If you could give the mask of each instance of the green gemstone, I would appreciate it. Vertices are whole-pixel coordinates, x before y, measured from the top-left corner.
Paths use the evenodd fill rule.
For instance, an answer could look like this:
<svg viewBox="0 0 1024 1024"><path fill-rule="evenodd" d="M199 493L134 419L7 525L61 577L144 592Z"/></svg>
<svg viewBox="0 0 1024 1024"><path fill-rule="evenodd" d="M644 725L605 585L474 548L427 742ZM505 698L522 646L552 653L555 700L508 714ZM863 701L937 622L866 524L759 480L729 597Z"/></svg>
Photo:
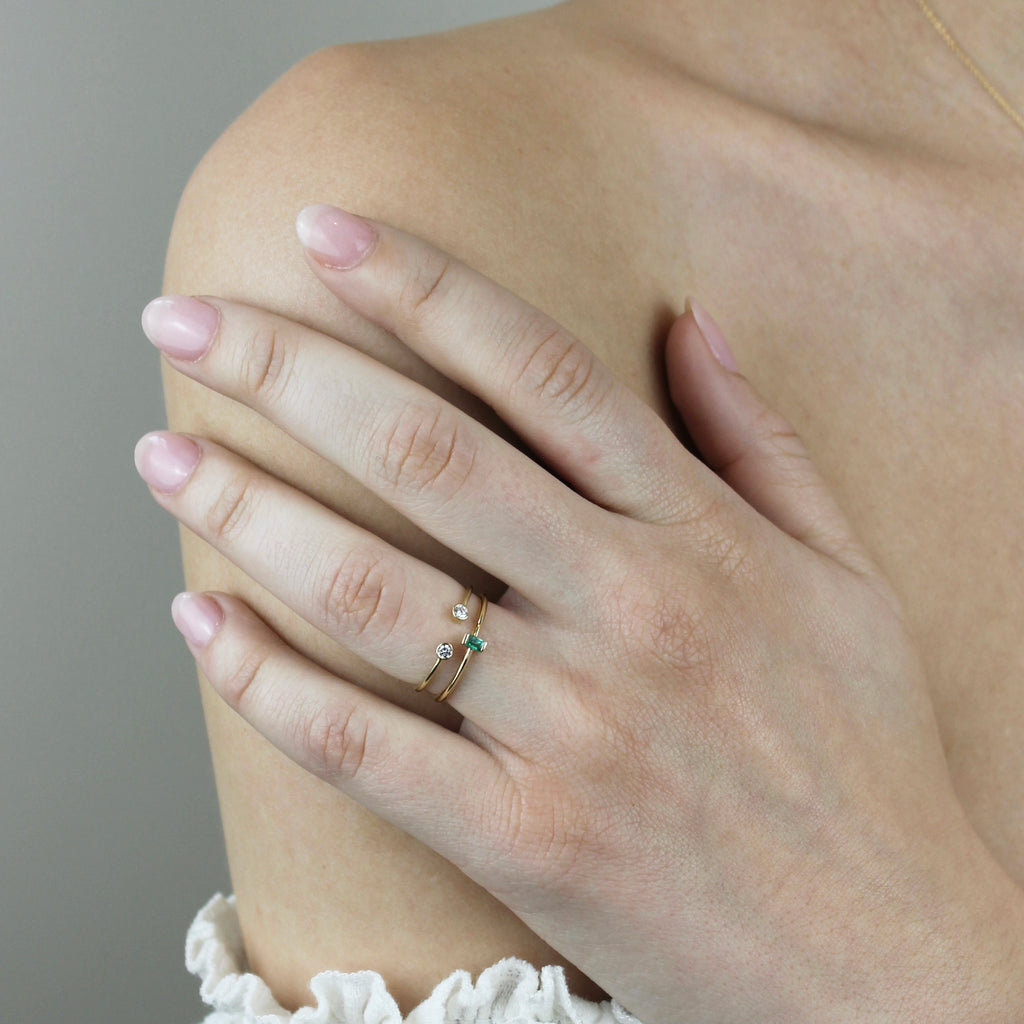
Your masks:
<svg viewBox="0 0 1024 1024"><path fill-rule="evenodd" d="M463 639L463 645L472 650L477 652L481 652L487 647L487 641L473 634L467 634Z"/></svg>

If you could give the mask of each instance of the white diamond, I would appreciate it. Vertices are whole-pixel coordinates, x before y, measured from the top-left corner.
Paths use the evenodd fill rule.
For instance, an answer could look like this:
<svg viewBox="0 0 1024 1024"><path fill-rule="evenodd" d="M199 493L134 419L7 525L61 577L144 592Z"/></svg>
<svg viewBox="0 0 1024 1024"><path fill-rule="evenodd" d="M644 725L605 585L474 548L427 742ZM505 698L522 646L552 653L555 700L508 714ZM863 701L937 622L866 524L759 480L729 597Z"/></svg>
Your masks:
<svg viewBox="0 0 1024 1024"><path fill-rule="evenodd" d="M437 658L444 660L450 659L454 653L454 647L449 643L444 642L438 645L436 649Z"/></svg>
<svg viewBox="0 0 1024 1024"><path fill-rule="evenodd" d="M453 616L456 620L463 621L468 619L469 615L469 611L467 606L461 603L455 605L452 609Z"/></svg>

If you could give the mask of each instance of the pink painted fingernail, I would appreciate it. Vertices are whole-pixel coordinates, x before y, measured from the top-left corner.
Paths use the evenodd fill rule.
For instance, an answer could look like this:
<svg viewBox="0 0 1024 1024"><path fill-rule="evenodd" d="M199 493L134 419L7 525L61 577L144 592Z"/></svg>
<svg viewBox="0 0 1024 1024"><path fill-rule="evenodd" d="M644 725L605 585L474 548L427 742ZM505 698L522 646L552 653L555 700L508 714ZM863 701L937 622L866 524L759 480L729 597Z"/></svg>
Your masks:
<svg viewBox="0 0 1024 1024"><path fill-rule="evenodd" d="M362 262L376 244L378 236L373 226L364 220L335 207L326 205L311 205L302 210L297 217L295 228L300 241L314 259L329 269L345 270L352 269Z"/></svg>
<svg viewBox="0 0 1024 1024"><path fill-rule="evenodd" d="M145 308L142 314L142 326L146 335L155 346L171 356L190 361L198 360L207 350L218 328L220 317L219 311L207 303L191 297L172 295L153 299Z"/></svg>
<svg viewBox="0 0 1024 1024"><path fill-rule="evenodd" d="M150 432L141 438L135 447L135 465L142 479L155 489L165 493L173 493L180 489L191 475L200 460L201 452L198 446L189 438L166 431Z"/></svg>
<svg viewBox="0 0 1024 1024"><path fill-rule="evenodd" d="M699 330L707 345L718 362L727 369L734 372L738 372L739 368L720 328L708 312L694 300L688 299L687 301Z"/></svg>
<svg viewBox="0 0 1024 1024"><path fill-rule="evenodd" d="M216 634L224 621L224 611L215 599L205 594L182 592L173 599L171 610L173 620L177 628L188 642L198 648L205 648Z"/></svg>

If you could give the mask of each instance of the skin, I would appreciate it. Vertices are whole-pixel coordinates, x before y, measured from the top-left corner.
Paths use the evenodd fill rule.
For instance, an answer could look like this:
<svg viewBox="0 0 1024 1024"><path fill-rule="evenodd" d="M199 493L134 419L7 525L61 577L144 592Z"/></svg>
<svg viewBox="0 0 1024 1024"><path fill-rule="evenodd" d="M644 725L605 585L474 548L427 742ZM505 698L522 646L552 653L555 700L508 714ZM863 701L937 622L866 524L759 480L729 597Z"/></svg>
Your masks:
<svg viewBox="0 0 1024 1024"><path fill-rule="evenodd" d="M147 331L182 371L272 420L448 546L461 550L509 584L485 620L499 647L450 698L464 718L457 737L305 659L230 595L181 595L173 612L201 667L224 701L290 758L446 856L647 1022L938 1019L1002 1020L1024 995L1006 950L1022 923L1012 888L967 822L952 791L918 656L895 594L857 542L789 424L765 405L742 377L719 366L705 342L717 330L704 312L704 337L689 312L670 330L668 356L671 395L707 466L692 457L657 416L561 327L447 256L404 235L318 206L299 219L323 281L355 311L392 332L454 380L485 398L565 483L451 405L337 341L258 311L229 306L168 297L146 312ZM162 432L141 439L136 462L161 504L316 627L395 677L414 683L440 623L429 594L458 592L459 585L210 442ZM181 313L203 313L205 348L181 358Z"/></svg>
<svg viewBox="0 0 1024 1024"><path fill-rule="evenodd" d="M837 10L813 21L797 7L760 25L758 12L648 5L570 5L549 13L424 41L326 51L289 74L232 129L204 161L182 202L169 254L167 291L219 294L258 303L340 336L453 397L459 394L387 334L348 312L312 283L290 230L294 212L311 199L336 201L426 236L499 280L581 336L641 398L669 418L660 349L666 326L691 290L718 312L740 365L767 401L793 422L856 532L897 593L920 656L953 786L971 825L1006 877L1021 881L1020 541L1017 529L1021 424L1021 264L1013 227L1020 205L1020 146L1011 126L908 8L845 23ZM511 952L540 963L555 956L529 930L443 862L296 770L207 694L208 717L233 875L250 959L287 1005L304 1002L308 977L322 967L381 969L407 1009L451 968L478 968ZM463 581L486 581L374 502L352 482L243 411L169 372L170 424L222 442ZM199 542L186 537L187 584L239 593L302 650L338 673L352 675L356 664ZM1005 53L996 22L979 24L973 52ZM369 672L366 683L423 712L407 690ZM796 48L808 55L799 75L776 55ZM684 41L667 30L674 15L688 28ZM935 116L937 96L951 108Z"/></svg>

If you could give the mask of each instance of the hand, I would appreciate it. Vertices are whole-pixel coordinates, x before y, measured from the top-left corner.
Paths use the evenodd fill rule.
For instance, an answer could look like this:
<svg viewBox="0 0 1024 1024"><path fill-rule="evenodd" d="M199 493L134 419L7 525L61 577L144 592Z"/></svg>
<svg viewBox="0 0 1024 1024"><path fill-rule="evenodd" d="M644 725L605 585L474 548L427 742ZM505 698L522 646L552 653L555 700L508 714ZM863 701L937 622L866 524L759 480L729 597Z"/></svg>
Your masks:
<svg viewBox="0 0 1024 1024"><path fill-rule="evenodd" d="M980 1019L1004 1006L1016 983L1003 948L1014 933L1016 895L972 831L952 791L920 664L893 592L854 535L790 427L737 372L711 319L688 310L669 332L667 356L671 394L706 465L691 456L661 420L559 325L465 266L401 232L321 206L299 217L311 268L339 298L493 407L549 468L544 468L426 389L331 338L259 310L220 300L161 299L146 310L146 330L181 372L253 408L375 492L419 527L509 585L476 631L488 647L474 654L458 638L472 631L482 603L474 597L463 625L449 611L464 595L459 581L393 548L208 440L158 432L140 441L136 461L159 503L319 629L393 676L418 685L430 670L439 641L452 643L456 657L438 666L435 693L470 656L450 702L465 718L458 734L403 710L300 657L238 600L225 594L179 596L174 616L203 672L227 703L289 756L450 859L648 1024L700 1021Z"/></svg>

